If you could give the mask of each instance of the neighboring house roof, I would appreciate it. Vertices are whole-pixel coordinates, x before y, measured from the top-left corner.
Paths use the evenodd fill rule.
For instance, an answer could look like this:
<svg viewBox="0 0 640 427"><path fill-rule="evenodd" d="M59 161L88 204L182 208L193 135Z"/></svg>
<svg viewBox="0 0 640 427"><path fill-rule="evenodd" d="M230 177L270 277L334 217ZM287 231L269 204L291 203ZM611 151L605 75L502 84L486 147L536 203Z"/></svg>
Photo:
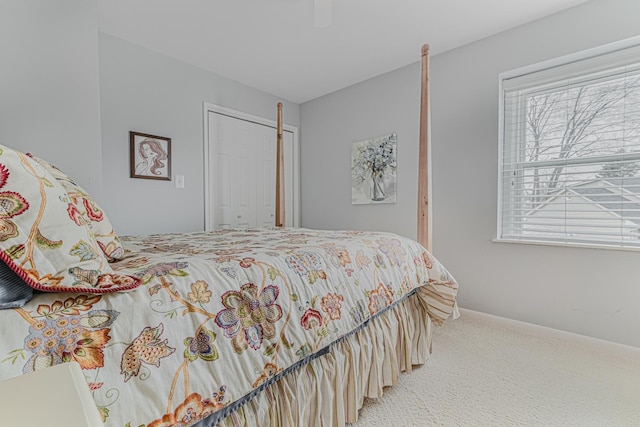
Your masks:
<svg viewBox="0 0 640 427"><path fill-rule="evenodd" d="M634 198L640 202L640 177L612 177L602 181L605 183L619 190L623 185L625 189L625 196L629 197Z"/></svg>
<svg viewBox="0 0 640 427"><path fill-rule="evenodd" d="M572 188L571 190L595 203L608 211L626 219L640 226L640 203L633 202L629 199L604 188Z"/></svg>
<svg viewBox="0 0 640 427"><path fill-rule="evenodd" d="M544 211L546 206L553 203L558 197L567 196L570 192L585 199L599 207L608 214L612 214L620 218L622 218L640 227L640 194L636 194L629 191L622 191L622 183L626 187L636 187L640 193L640 177L623 177L618 178L612 177L613 178L591 180L570 186L565 187L556 191L544 202L527 215L535 217L536 213Z"/></svg>

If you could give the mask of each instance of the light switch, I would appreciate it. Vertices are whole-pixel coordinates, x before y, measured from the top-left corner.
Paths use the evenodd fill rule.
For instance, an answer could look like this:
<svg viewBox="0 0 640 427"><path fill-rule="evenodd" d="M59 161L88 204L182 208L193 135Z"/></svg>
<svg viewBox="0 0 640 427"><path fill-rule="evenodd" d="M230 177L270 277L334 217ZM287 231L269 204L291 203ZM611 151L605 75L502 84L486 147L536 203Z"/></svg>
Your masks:
<svg viewBox="0 0 640 427"><path fill-rule="evenodd" d="M178 188L184 188L185 185L184 180L184 175L176 174L175 177L175 187Z"/></svg>

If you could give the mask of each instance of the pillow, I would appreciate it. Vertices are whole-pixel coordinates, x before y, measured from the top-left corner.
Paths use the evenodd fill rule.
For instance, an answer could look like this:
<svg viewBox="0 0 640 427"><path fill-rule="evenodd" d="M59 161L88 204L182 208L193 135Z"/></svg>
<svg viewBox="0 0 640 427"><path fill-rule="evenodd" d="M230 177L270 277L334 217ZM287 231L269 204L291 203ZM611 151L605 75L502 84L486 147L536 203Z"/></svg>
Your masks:
<svg viewBox="0 0 640 427"><path fill-rule="evenodd" d="M33 289L28 285L12 270L5 264L0 261L0 309L4 309L21 307L33 298Z"/></svg>
<svg viewBox="0 0 640 427"><path fill-rule="evenodd" d="M139 279L130 276L115 274L109 265L96 240L86 225L77 219L76 207L60 183L38 163L22 153L0 145L0 258L31 287L47 292L83 292L102 293L132 289L140 285Z"/></svg>
<svg viewBox="0 0 640 427"><path fill-rule="evenodd" d="M75 207L73 218L76 223L85 222L95 237L100 247L107 258L111 262L119 260L124 257L124 249L111 223L104 212L82 187L75 182L67 175L55 166L46 161L27 153L27 155L37 162L55 178L60 183L67 193L72 203Z"/></svg>

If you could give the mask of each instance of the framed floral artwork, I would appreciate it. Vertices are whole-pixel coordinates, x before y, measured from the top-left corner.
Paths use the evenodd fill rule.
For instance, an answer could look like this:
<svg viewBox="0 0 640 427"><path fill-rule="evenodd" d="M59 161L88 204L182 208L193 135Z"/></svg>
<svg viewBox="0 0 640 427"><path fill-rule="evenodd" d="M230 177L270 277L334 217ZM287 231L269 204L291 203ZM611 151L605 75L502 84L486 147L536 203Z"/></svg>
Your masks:
<svg viewBox="0 0 640 427"><path fill-rule="evenodd" d="M396 150L397 140L395 132L387 135L372 138L352 143L351 173L352 183L352 204L363 204L396 203Z"/></svg>
<svg viewBox="0 0 640 427"><path fill-rule="evenodd" d="M171 139L169 138L130 131L130 178L136 178L162 180L171 180Z"/></svg>

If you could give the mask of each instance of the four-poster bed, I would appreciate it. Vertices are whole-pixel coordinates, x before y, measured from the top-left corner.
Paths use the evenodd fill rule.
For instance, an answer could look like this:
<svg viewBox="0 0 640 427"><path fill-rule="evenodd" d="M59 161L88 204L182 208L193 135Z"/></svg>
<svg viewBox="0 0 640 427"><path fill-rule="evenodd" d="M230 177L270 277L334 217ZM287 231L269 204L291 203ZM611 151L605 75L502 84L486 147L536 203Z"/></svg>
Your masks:
<svg viewBox="0 0 640 427"><path fill-rule="evenodd" d="M80 364L104 421L109 426L239 425L256 426L340 425L355 422L364 397L380 397L384 386L396 384L400 373L426 361L431 350L431 327L456 313L457 284L451 275L420 243L389 233L353 231L325 231L284 228L282 104L278 103L276 227L270 228L122 237L122 246L104 213L76 183L48 163L0 146L0 197L4 197L0 245L0 257L27 285L43 291L24 305L0 311L3 330L0 345L0 380L73 360ZM429 246L426 175L428 93L425 89L427 47L423 49L423 88L420 159L419 239ZM65 262L77 262L58 270L46 271L42 257L65 248ZM88 234L77 243L61 233L62 226L82 229ZM43 217L55 217L55 223L45 226ZM28 181L34 184L32 189L22 188Z"/></svg>
<svg viewBox="0 0 640 427"><path fill-rule="evenodd" d="M418 203L417 240L422 245L430 252L432 251L432 226L429 201L430 187L429 175L430 153L429 134L430 130L429 123L430 118L429 109L429 45L425 44L422 48L421 77L421 95L420 118L418 181Z"/></svg>
<svg viewBox="0 0 640 427"><path fill-rule="evenodd" d="M283 121L282 114L283 106L281 102L278 102L277 107L277 139L276 162L276 211L275 224L278 228L284 226L285 222L285 196L284 161Z"/></svg>

